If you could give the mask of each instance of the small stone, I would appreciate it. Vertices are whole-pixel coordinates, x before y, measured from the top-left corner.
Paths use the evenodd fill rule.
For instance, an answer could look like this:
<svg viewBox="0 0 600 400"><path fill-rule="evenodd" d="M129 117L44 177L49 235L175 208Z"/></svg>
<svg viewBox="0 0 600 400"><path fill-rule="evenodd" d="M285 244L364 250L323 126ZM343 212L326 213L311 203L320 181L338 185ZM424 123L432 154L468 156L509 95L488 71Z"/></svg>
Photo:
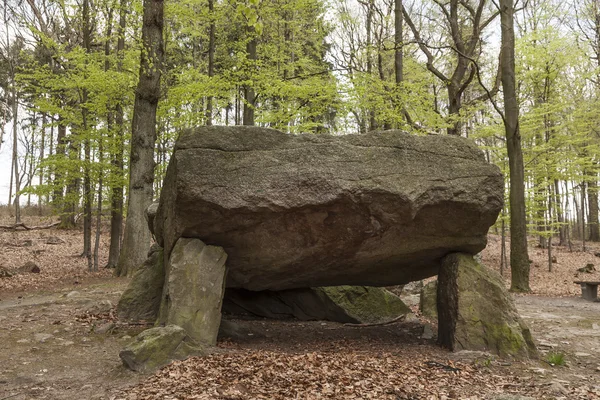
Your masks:
<svg viewBox="0 0 600 400"><path fill-rule="evenodd" d="M74 345L74 342L73 341L69 341L67 340L60 343L61 346L69 346Z"/></svg>
<svg viewBox="0 0 600 400"><path fill-rule="evenodd" d="M430 325L426 324L423 328L423 332L421 335L421 339L428 340L429 340L433 339L434 335L433 329L432 329Z"/></svg>
<svg viewBox="0 0 600 400"><path fill-rule="evenodd" d="M564 387L559 381L552 381L550 385L550 391L556 394L560 394L565 395L569 393L569 390Z"/></svg>
<svg viewBox="0 0 600 400"><path fill-rule="evenodd" d="M103 334L110 333L115 327L116 326L115 323L111 322L107 322L94 329L94 332L99 334Z"/></svg>
<svg viewBox="0 0 600 400"><path fill-rule="evenodd" d="M119 339L124 340L128 340L132 338L130 335L124 335Z"/></svg>
<svg viewBox="0 0 600 400"><path fill-rule="evenodd" d="M38 265L34 262L33 261L29 261L17 269L19 273L40 273L40 269Z"/></svg>
<svg viewBox="0 0 600 400"><path fill-rule="evenodd" d="M47 244L56 245L65 243L65 241L58 237L55 236L51 236L47 238L46 239L45 243Z"/></svg>
<svg viewBox="0 0 600 400"><path fill-rule="evenodd" d="M18 342L16 343L28 343L31 341L28 339L21 339L16 341Z"/></svg>
<svg viewBox="0 0 600 400"><path fill-rule="evenodd" d="M534 373L542 376L546 376L545 375L547 372L547 370L543 368L531 368L530 370Z"/></svg>
<svg viewBox="0 0 600 400"><path fill-rule="evenodd" d="M577 357L587 357L591 356L591 354L583 352L576 352L574 355Z"/></svg>
<svg viewBox="0 0 600 400"><path fill-rule="evenodd" d="M42 343L44 343L54 337L54 335L45 333L35 333L34 336L35 341Z"/></svg>
<svg viewBox="0 0 600 400"><path fill-rule="evenodd" d="M109 300L102 300L98 301L92 300L84 307L84 310L92 314L100 314L108 312L113 308L113 303Z"/></svg>
<svg viewBox="0 0 600 400"><path fill-rule="evenodd" d="M557 347L557 344L549 342L545 340L539 340L538 345L540 347L553 348Z"/></svg>
<svg viewBox="0 0 600 400"><path fill-rule="evenodd" d="M0 278L9 278L13 276L14 274L10 271L4 267L0 266Z"/></svg>
<svg viewBox="0 0 600 400"><path fill-rule="evenodd" d="M69 292L66 296L67 298L71 298L75 297L80 296L80 292L76 291L73 291Z"/></svg>

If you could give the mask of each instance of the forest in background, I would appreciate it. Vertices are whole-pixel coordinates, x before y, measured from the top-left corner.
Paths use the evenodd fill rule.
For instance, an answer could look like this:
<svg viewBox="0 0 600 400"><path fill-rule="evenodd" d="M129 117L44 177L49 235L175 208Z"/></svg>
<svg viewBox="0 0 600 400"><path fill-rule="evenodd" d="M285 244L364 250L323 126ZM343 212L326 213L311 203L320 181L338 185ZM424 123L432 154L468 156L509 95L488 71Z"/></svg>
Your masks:
<svg viewBox="0 0 600 400"><path fill-rule="evenodd" d="M507 176L506 206L495 228L502 233L510 227L507 142L501 106L503 99L500 63L500 5L488 0L274 0L187 0L165 2L164 42L165 48L157 116L154 193L158 195L174 141L183 129L212 124L265 126L291 133L337 134L399 129L415 134L446 134L467 136L479 143L489 161L497 164ZM91 227L110 214L111 232L109 267L118 265L129 176L131 133L136 86L140 75L143 2L118 0L80 1L27 0L20 2L3 0L0 45L0 146L12 146L13 158L8 202L14 207L17 224L20 204L32 204L32 195L36 195L38 205L50 205L65 227L74 226L77 214L84 215L84 252L92 263L100 240L91 241ZM569 245L571 238L599 241L598 208L600 53L600 1L533 0L515 3L515 76L524 171L526 214L529 234L537 236L541 247L547 248L550 269L552 242Z"/></svg>

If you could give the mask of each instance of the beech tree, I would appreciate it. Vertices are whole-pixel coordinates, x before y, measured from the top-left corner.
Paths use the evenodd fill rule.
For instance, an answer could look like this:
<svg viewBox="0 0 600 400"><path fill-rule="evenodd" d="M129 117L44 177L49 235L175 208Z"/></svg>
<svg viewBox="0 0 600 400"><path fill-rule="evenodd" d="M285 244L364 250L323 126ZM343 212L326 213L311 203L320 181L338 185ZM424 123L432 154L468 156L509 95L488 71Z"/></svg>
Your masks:
<svg viewBox="0 0 600 400"><path fill-rule="evenodd" d="M530 292L529 281L529 272L530 268L527 243L527 224L525 206L524 170L519 123L519 106L517 102L515 67L514 7L512 0L500 0L502 50L501 48L501 75L504 100L504 125L505 129L509 163L510 191L510 209L511 223L510 227L511 239L510 259L511 273L511 290L519 292Z"/></svg>
<svg viewBox="0 0 600 400"><path fill-rule="evenodd" d="M132 127L131 149L129 173L129 196L127 206L127 216L124 234L123 244L118 265L115 271L118 276L129 276L139 268L144 262L151 239L151 235L145 219L145 211L153 200L154 166L154 153L156 138L156 115L158 103L160 96L160 82L164 57L163 31L164 17L164 0L144 0L144 7L142 31L142 50L141 54L139 80L136 91Z"/></svg>

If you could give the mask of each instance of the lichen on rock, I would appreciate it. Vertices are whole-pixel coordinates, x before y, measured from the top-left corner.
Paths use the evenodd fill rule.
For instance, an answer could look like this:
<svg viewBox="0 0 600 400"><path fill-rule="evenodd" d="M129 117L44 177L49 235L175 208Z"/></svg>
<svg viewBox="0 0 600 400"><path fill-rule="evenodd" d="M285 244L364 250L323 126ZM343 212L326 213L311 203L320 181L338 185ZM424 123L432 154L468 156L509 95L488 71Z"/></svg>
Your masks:
<svg viewBox="0 0 600 400"><path fill-rule="evenodd" d="M510 294L505 288L501 277L494 271L489 270L474 260L472 255L457 253L446 256L442 263L442 269L446 270L455 270L456 276L456 282L449 282L442 270L438 284L438 311L441 307L447 310L451 310L456 307L454 332L447 332L445 327L452 326L446 320L450 313L440 311L440 337L450 337L450 343L443 343L453 350L486 350L502 356L511 356L519 358L537 357L537 352L530 331L519 315Z"/></svg>
<svg viewBox="0 0 600 400"><path fill-rule="evenodd" d="M131 343L118 354L126 367L132 370L140 372L148 372L167 364L173 360L182 359L186 358L191 355L199 355L205 352L204 348L191 340L184 329L178 326L172 325L168 325L164 327L157 327L146 330L137 335Z"/></svg>
<svg viewBox="0 0 600 400"><path fill-rule="evenodd" d="M158 314L165 277L165 273L163 257L163 249L155 244L151 248L148 254L148 258L140 268L134 274L127 288L122 295L117 306L117 314L121 320L137 321L144 320L152 322L156 320Z"/></svg>

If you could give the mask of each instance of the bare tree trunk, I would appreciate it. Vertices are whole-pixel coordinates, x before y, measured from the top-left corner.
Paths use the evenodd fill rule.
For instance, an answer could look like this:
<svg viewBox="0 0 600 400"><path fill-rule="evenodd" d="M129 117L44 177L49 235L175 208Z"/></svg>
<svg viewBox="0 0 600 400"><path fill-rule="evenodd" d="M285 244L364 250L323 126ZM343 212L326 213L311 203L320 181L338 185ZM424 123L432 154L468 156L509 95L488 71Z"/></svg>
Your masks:
<svg viewBox="0 0 600 400"><path fill-rule="evenodd" d="M52 201L53 205L56 210L63 210L64 194L63 176L56 168L54 171L53 190ZM55 152L55 154L61 158L64 158L66 154L66 126L63 118L59 116L58 120L57 137L57 142Z"/></svg>
<svg viewBox="0 0 600 400"><path fill-rule="evenodd" d="M516 95L515 68L514 54L515 50L514 25L514 13L512 0L500 0L501 22L501 39L502 43L501 58L501 78L504 95L504 104L505 114L504 119L510 175L509 174L510 184L511 250L510 254L511 270L511 290L519 292L530 292L529 277L530 268L527 243L527 231L525 201L524 168L519 125L519 108Z"/></svg>
<svg viewBox="0 0 600 400"><path fill-rule="evenodd" d="M585 219L586 213L586 207L585 203L586 193L586 182L581 182L581 217L580 221L581 229L582 251L586 251L586 217Z"/></svg>
<svg viewBox="0 0 600 400"><path fill-rule="evenodd" d="M113 169L116 175L116 181L111 191L111 215L109 256L106 268L115 268L118 264L121 247L121 241L123 226L123 211L124 197L123 184L120 182L124 175L124 165L123 161L124 149L124 114L121 102L124 101L120 98L115 108L116 115L115 120L117 126L116 133L116 149L113 155L112 161ZM126 13L128 2L125 0L120 0L119 23L117 49L117 54L118 60L117 69L121 72L125 43Z"/></svg>
<svg viewBox="0 0 600 400"><path fill-rule="evenodd" d="M42 113L42 125L41 130L40 149L39 162L42 163L44 159L45 151L45 143L46 137L45 137L47 118L47 113ZM44 176L44 168L40 166L39 173L39 179L38 183L40 186L43 184ZM38 197L38 205L40 216L42 213L42 197L40 194Z"/></svg>
<svg viewBox="0 0 600 400"><path fill-rule="evenodd" d="M503 276L507 261L506 252L506 234L505 221L503 217L501 225L501 255L500 270L500 274ZM503 213L504 215L504 210Z"/></svg>
<svg viewBox="0 0 600 400"><path fill-rule="evenodd" d="M82 126L82 131L84 138L84 178L83 191L84 211L83 254L86 258L88 266L88 270L92 271L92 247L91 243L92 231L92 204L93 200L90 171L91 167L91 145L89 136L88 111L87 107L88 95L87 88L83 88L81 100ZM90 54L91 45L90 8L89 0L83 0L82 11L83 27L82 25L83 35L83 44L86 54Z"/></svg>
<svg viewBox="0 0 600 400"><path fill-rule="evenodd" d="M559 246L566 246L566 235L565 212L567 206L563 205L561 192L560 191L560 183L558 179L554 179L555 199L555 206L557 221L559 225Z"/></svg>
<svg viewBox="0 0 600 400"><path fill-rule="evenodd" d="M13 139L12 162L12 170L14 175L15 194L13 204L15 212L15 224L21 223L20 194L20 180L18 160L18 134L17 136L18 128L18 96L14 79L13 80L12 98L13 100Z"/></svg>
<svg viewBox="0 0 600 400"><path fill-rule="evenodd" d="M244 96L243 121L243 125L251 126L255 125L255 105L256 98L254 89L251 84L244 85ZM257 59L257 42L254 28L248 28L249 32L253 36L251 40L249 40L246 47L247 57L251 62L251 68L254 68L255 62Z"/></svg>
<svg viewBox="0 0 600 400"><path fill-rule="evenodd" d="M215 27L214 4L214 0L208 0L209 16L211 19L209 30L209 38L208 61L208 75L209 79L213 77L214 73L214 64L215 42ZM213 96L208 96L207 100L206 115L206 125L212 125L213 111Z"/></svg>
<svg viewBox="0 0 600 400"><path fill-rule="evenodd" d="M598 196L597 174L595 168L590 168L586 174L589 178L587 185L587 198L589 210L588 229L589 227L589 241L596 242L600 241L600 230L598 218L599 217Z"/></svg>
<svg viewBox="0 0 600 400"><path fill-rule="evenodd" d="M164 4L163 0L144 0L144 9L142 35L143 50L141 54L140 73L135 99L132 129L128 210L124 234L123 246L116 272L118 276L129 276L144 262L151 240L151 235L145 219L145 211L153 199L154 164L154 150L156 139L156 113L160 92L160 80L164 57L163 35L163 19Z"/></svg>

